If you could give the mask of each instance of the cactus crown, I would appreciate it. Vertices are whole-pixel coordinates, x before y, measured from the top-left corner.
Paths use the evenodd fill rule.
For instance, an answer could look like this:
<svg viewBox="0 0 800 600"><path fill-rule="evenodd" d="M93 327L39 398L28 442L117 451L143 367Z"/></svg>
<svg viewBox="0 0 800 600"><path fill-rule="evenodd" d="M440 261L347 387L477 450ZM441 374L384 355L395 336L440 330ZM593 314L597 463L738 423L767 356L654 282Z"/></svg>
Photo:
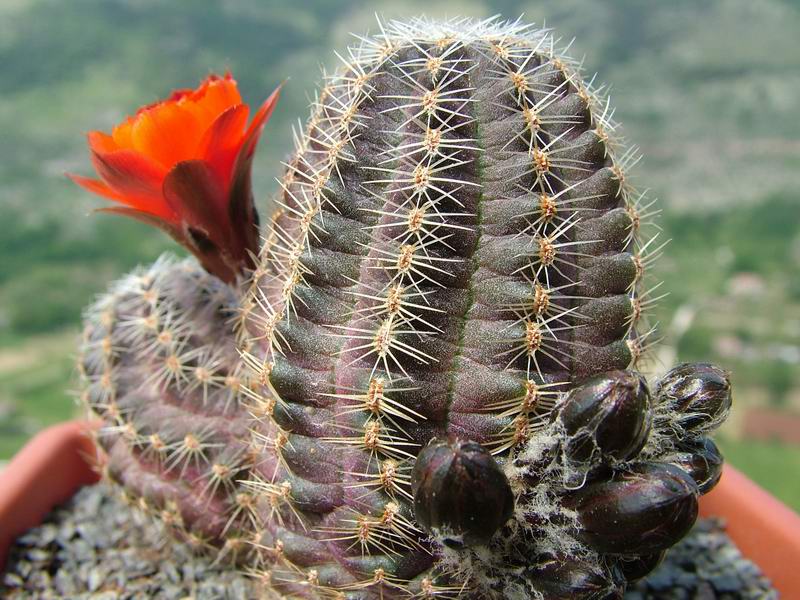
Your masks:
<svg viewBox="0 0 800 600"><path fill-rule="evenodd" d="M84 363L88 403L110 424L99 437L110 458L108 469L141 507L166 519L200 546L218 547L244 565L271 589L297 596L358 598L415 597L613 598L624 582L624 563L656 555L682 535L696 516L698 452L714 458L703 436L728 408L723 398L710 416L674 427L673 415L692 403L685 376L703 389L710 377L682 373L680 399L657 411L642 378L631 372L651 335L643 313L653 302L641 285L658 248L640 233L654 212L628 178L638 153L621 145L602 90L582 80L579 65L556 50L558 42L549 31L497 20L416 21L382 24L380 33L351 48L340 71L327 78L281 183L280 205L265 233L258 266L245 286L234 325L228 322L233 291L184 265L161 263L119 286L90 314ZM599 517L622 494L634 494L617 521L657 532L630 543ZM493 502L502 518L484 518Z"/></svg>

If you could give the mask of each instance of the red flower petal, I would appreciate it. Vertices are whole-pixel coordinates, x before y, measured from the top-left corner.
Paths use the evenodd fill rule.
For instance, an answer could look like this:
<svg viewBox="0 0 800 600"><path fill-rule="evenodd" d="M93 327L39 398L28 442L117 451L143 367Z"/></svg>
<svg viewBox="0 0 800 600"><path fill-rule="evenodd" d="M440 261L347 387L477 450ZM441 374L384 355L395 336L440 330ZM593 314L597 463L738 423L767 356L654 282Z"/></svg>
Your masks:
<svg viewBox="0 0 800 600"><path fill-rule="evenodd" d="M112 136L100 131L92 131L87 134L88 145L92 151L100 153L109 153L121 149L114 138Z"/></svg>
<svg viewBox="0 0 800 600"><path fill-rule="evenodd" d="M175 215L164 205L161 193L161 184L165 175L165 171L147 158L136 152L128 150L121 150L108 153L92 152L92 161L101 179L116 193L125 198L125 203L140 210L163 218L167 220L173 220Z"/></svg>
<svg viewBox="0 0 800 600"><path fill-rule="evenodd" d="M242 148L248 158L252 158L254 152L260 135L264 126L271 115L278 101L282 85L278 86L261 106L255 116L245 135L244 143Z"/></svg>
<svg viewBox="0 0 800 600"><path fill-rule="evenodd" d="M279 98L281 86L278 86L260 108L249 127L235 160L231 181L229 196L229 207L228 212L235 231L239 231L237 224L243 219L251 219L254 212L251 185L251 168L255 150L261 133L265 124L271 115ZM248 238L245 243L246 248L251 241L249 231Z"/></svg>
<svg viewBox="0 0 800 600"><path fill-rule="evenodd" d="M67 173L67 175L73 182L87 190L104 198L126 204L130 203L127 198L116 192L103 182L99 180L81 176L75 174Z"/></svg>
<svg viewBox="0 0 800 600"><path fill-rule="evenodd" d="M271 115L279 98L280 90L280 85L260 107L247 131L234 163L233 171L229 180L227 215L236 245L235 252L240 255L247 266L252 266L252 258L248 253L248 249L252 254L259 246L257 216L253 199L251 175L251 168L255 150L264 125Z"/></svg>
<svg viewBox="0 0 800 600"><path fill-rule="evenodd" d="M199 147L198 155L212 166L220 182L225 182L225 193L220 199L227 204L227 193L235 160L241 146L249 112L249 108L245 105L238 105L228 109L217 118L205 133Z"/></svg>
<svg viewBox="0 0 800 600"><path fill-rule="evenodd" d="M188 99L196 110L206 115L207 122L232 107L243 103L236 82L231 75L227 74L224 78L213 75L209 76L197 90L191 93Z"/></svg>
<svg viewBox="0 0 800 600"><path fill-rule="evenodd" d="M107 207L105 208L95 209L95 212L112 213L129 217L144 223L148 225L156 227L166 232L181 245L186 245L181 231L173 225L151 214L133 208L123 207Z"/></svg>
<svg viewBox="0 0 800 600"><path fill-rule="evenodd" d="M122 214L129 214L124 211L132 211L150 215L154 218L160 220L164 219L168 215L148 212L144 211L137 202L117 192L102 181L68 173L67 175L73 182L87 190L104 198L130 206L130 208L109 208L95 209L96 211L109 212L116 212Z"/></svg>
<svg viewBox="0 0 800 600"><path fill-rule="evenodd" d="M182 160L197 158L196 151L198 142L203 132L202 123L192 110L186 109L178 103L166 102L157 105L139 113L132 125L131 132L133 149L159 163L165 170Z"/></svg>
<svg viewBox="0 0 800 600"><path fill-rule="evenodd" d="M192 160L178 163L166 176L163 186L163 195L167 203L185 225L200 232L222 249L226 247L229 236L228 220L224 210L224 190L211 166L203 161Z"/></svg>

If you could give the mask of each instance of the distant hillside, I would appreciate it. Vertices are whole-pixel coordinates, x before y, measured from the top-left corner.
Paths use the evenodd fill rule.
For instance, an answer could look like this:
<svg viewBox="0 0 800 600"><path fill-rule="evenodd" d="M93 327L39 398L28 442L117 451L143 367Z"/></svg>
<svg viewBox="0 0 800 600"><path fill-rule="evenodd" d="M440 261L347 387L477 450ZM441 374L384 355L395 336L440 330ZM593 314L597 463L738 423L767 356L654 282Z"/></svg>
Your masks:
<svg viewBox="0 0 800 600"><path fill-rule="evenodd" d="M800 185L800 125L796 104L800 94L800 4L783 0L653 1L630 0L442 1L377 2L310 0L299 3L249 0L160 2L152 0L7 0L0 3L0 206L6 226L0 244L0 333L45 331L78 320L79 308L114 275L173 246L168 240L138 224L107 216L84 217L103 202L74 187L63 175L64 171L91 172L83 136L88 129L106 129L142 104L163 96L174 87L193 86L210 71L233 71L247 100L256 104L278 83L289 77L278 111L266 130L255 168L256 187L263 208L290 147L290 123L306 118L308 101L320 76L320 65L336 66L332 51L354 41L349 32L376 31L375 11L388 17L434 11L438 15L502 15L546 23L564 35L564 44L574 35L573 54L586 56L586 71L614 84L612 97L628 138L640 145L645 156L637 172L640 184L653 190L668 210L728 208L781 193L795 198Z"/></svg>

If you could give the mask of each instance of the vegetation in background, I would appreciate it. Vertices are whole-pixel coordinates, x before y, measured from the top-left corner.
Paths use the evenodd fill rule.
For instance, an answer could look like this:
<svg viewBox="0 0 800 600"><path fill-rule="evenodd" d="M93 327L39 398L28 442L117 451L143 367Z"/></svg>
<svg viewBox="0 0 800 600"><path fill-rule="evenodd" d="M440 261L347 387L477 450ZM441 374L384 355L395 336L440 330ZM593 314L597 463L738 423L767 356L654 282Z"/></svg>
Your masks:
<svg viewBox="0 0 800 600"><path fill-rule="evenodd" d="M797 511L800 511L800 478L788 474L800 473L800 448L783 445L777 442L769 442L737 440L723 438L719 440L719 445L726 459L760 485Z"/></svg>

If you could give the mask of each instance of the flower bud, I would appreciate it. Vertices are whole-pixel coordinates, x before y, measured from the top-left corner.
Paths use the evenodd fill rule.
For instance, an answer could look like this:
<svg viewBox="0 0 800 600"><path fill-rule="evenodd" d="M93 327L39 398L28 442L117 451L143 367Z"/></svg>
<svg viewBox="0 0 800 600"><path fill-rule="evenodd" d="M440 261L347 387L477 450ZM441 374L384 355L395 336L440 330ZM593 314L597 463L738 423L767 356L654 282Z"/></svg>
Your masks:
<svg viewBox="0 0 800 600"><path fill-rule="evenodd" d="M550 560L525 570L525 578L532 582L538 591L546 598L568 598L578 600L619 600L623 597L620 582L615 581L614 577L599 566L594 564L570 557Z"/></svg>
<svg viewBox="0 0 800 600"><path fill-rule="evenodd" d="M685 432L690 431L695 434L701 434L716 429L727 416L732 403L730 382L728 374L718 367L705 363L683 363L668 371L657 385L656 391L658 419L659 427L676 429L681 438Z"/></svg>
<svg viewBox="0 0 800 600"><path fill-rule="evenodd" d="M418 455L412 474L412 488L414 499L414 513L417 521L426 531L446 536L445 542L457 545L461 543L472 545L486 543L492 536L511 516L514 506L514 498L508 481L501 467L484 447L476 442L459 440L452 437L446 440L434 438Z"/></svg>
<svg viewBox="0 0 800 600"><path fill-rule="evenodd" d="M568 395L560 416L568 435L565 447L567 453L573 460L586 461L598 454L604 459L627 460L638 454L646 442L650 428L650 398L646 383L639 374L628 371L612 371L590 379L573 389Z"/></svg>
<svg viewBox="0 0 800 600"><path fill-rule="evenodd" d="M579 524L577 537L599 552L618 554L646 554L659 552L670 547L686 534L695 522L698 510L698 489L693 479L681 469L672 465L660 463L639 463L620 473L610 480L589 484L564 499L566 505L577 511Z"/></svg>
<svg viewBox="0 0 800 600"><path fill-rule="evenodd" d="M690 475L697 484L701 495L710 491L719 481L722 474L723 458L716 444L708 436L697 440L693 440L679 445L674 453L667 456L664 460L680 468Z"/></svg>

